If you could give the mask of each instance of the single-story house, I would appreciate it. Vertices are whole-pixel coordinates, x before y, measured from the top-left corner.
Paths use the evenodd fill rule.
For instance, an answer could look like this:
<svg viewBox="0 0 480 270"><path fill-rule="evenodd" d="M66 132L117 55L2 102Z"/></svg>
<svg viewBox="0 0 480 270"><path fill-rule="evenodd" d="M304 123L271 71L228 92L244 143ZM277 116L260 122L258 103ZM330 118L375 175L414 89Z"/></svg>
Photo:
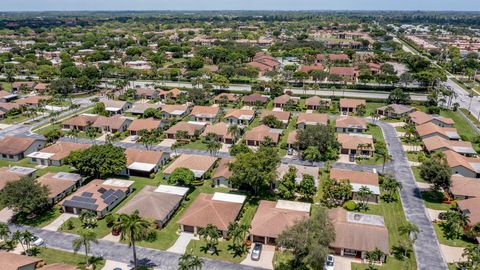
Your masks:
<svg viewBox="0 0 480 270"><path fill-rule="evenodd" d="M260 120L263 121L264 118L271 115L275 117L275 118L283 123L284 128L286 128L288 125L289 119L290 121L291 114L290 112L282 111L277 111L263 110L260 116Z"/></svg>
<svg viewBox="0 0 480 270"><path fill-rule="evenodd" d="M341 154L350 155L357 157L372 157L374 153L374 144L373 139L371 135L361 134L348 134L342 133L337 135L337 139L341 146Z"/></svg>
<svg viewBox="0 0 480 270"><path fill-rule="evenodd" d="M21 160L32 153L38 151L44 147L47 141L44 139L29 137L18 137L8 136L0 140L0 159L2 160L17 161Z"/></svg>
<svg viewBox="0 0 480 270"><path fill-rule="evenodd" d="M1 267L0 269L5 270L35 270L39 266L43 265L42 259L37 257L31 256L21 255L10 252L0 251L0 257Z"/></svg>
<svg viewBox="0 0 480 270"><path fill-rule="evenodd" d="M36 84L36 82L30 81L16 81L18 82L13 82L11 85L12 92L17 92L22 90L33 91Z"/></svg>
<svg viewBox="0 0 480 270"><path fill-rule="evenodd" d="M161 108L161 113L163 118L168 119L178 119L183 117L187 115L190 111L190 107L187 105L162 105Z"/></svg>
<svg viewBox="0 0 480 270"><path fill-rule="evenodd" d="M36 169L27 167L15 166L11 167L0 167L0 192L5 187L7 183L17 181L21 179L23 177L33 177L36 171Z"/></svg>
<svg viewBox="0 0 480 270"><path fill-rule="evenodd" d="M476 157L466 157L451 150L447 150L443 152L445 156L447 162L449 166L452 170L452 174L457 174L461 175L465 177L476 178L480 178L480 158Z"/></svg>
<svg viewBox="0 0 480 270"><path fill-rule="evenodd" d="M147 185L122 207L116 212L119 214L130 214L138 209L140 217L154 220L158 228L162 228L168 221L180 205L182 201L185 197L189 189L190 188L166 185L161 185L157 187Z"/></svg>
<svg viewBox="0 0 480 270"><path fill-rule="evenodd" d="M12 101L18 98L18 96L9 92L2 90L0 90L0 102L5 103L11 102Z"/></svg>
<svg viewBox="0 0 480 270"><path fill-rule="evenodd" d="M420 137L422 140L428 138L436 136L438 136L444 139L449 140L457 140L457 141L461 139L459 134L458 133L456 128L446 127L441 127L431 122L427 122L429 123L422 124L417 126L416 129L417 133Z"/></svg>
<svg viewBox="0 0 480 270"><path fill-rule="evenodd" d="M298 129L305 129L307 125L308 126L323 125L328 125L329 121L328 115L326 114L312 113L298 113L297 123L296 124Z"/></svg>
<svg viewBox="0 0 480 270"><path fill-rule="evenodd" d="M190 114L190 119L191 121L204 122L208 122L212 123L216 121L220 114L220 107L208 106L194 106Z"/></svg>
<svg viewBox="0 0 480 270"><path fill-rule="evenodd" d="M267 137L271 138L271 139L274 144L278 144L278 143L280 139L281 132L277 132L277 130L275 130L265 125L262 125L255 127L245 133L244 137L247 145L250 146L259 146L265 139Z"/></svg>
<svg viewBox="0 0 480 270"><path fill-rule="evenodd" d="M341 98L339 102L340 110L341 114L355 113L358 107L362 105L366 105L366 100L361 99L357 99Z"/></svg>
<svg viewBox="0 0 480 270"><path fill-rule="evenodd" d="M397 104L392 104L388 105L377 108L377 113L380 115L397 118L404 117L413 112L417 110L414 107L405 105Z"/></svg>
<svg viewBox="0 0 480 270"><path fill-rule="evenodd" d="M293 146L295 146L297 142L297 138L298 130L294 130L290 132L287 137L287 145L288 149L296 148Z"/></svg>
<svg viewBox="0 0 480 270"><path fill-rule="evenodd" d="M300 98L296 97L291 97L290 95L284 94L273 99L273 106L276 108L283 108L287 103L291 102L294 104L298 104Z"/></svg>
<svg viewBox="0 0 480 270"><path fill-rule="evenodd" d="M49 203L54 204L58 202L64 198L78 188L83 184L83 179L81 175L73 173L61 172L56 173L48 173L36 179L36 181L42 185L47 187L49 192L48 197Z"/></svg>
<svg viewBox="0 0 480 270"><path fill-rule="evenodd" d="M377 173L365 171L355 171L344 169L332 168L330 171L330 178L337 181L348 181L352 187L353 199L358 201L358 193L361 187L366 187L373 193L367 200L368 202L373 203L377 203L380 195L380 191L379 178Z"/></svg>
<svg viewBox="0 0 480 270"><path fill-rule="evenodd" d="M166 137L169 139L173 139L190 140L192 137L201 135L201 134L207 125L206 123L198 122L188 122L180 121L165 131ZM177 135L179 131L184 131L186 132L186 136L181 138L177 138Z"/></svg>
<svg viewBox="0 0 480 270"><path fill-rule="evenodd" d="M230 165L234 160L233 158L221 158L213 172L212 179L215 186L220 187L231 187L231 184L229 180L232 175L232 173L229 167Z"/></svg>
<svg viewBox="0 0 480 270"><path fill-rule="evenodd" d="M214 103L219 104L223 102L225 102L229 104L232 103L236 102L238 100L238 96L232 93L221 93L219 94L213 98L214 102Z"/></svg>
<svg viewBox="0 0 480 270"><path fill-rule="evenodd" d="M208 136L210 134L215 134L217 138L218 141L224 143L228 144L232 144L236 141L237 137L236 139L228 130L229 126L230 125L224 122L220 122L215 124L209 125L207 125L201 136L204 137Z"/></svg>
<svg viewBox="0 0 480 270"><path fill-rule="evenodd" d="M127 130L130 134L131 135L138 135L141 130L154 131L152 130L160 129L164 126L164 122L160 121L162 120L157 120L153 118L149 118L145 119L136 119L131 122L127 129Z"/></svg>
<svg viewBox="0 0 480 270"><path fill-rule="evenodd" d="M28 156L31 160L31 162L36 163L40 165L47 166L61 166L65 158L69 156L71 152L79 150L83 150L88 148L92 145L78 143L61 141L57 141L56 143L36 152L29 154Z"/></svg>
<svg viewBox="0 0 480 270"><path fill-rule="evenodd" d="M168 179L168 178L173 171L178 168L186 168L191 170L194 174L196 178L203 178L204 174L214 167L217 158L210 156L202 156L198 155L182 154L171 163L164 171L164 177Z"/></svg>
<svg viewBox="0 0 480 270"><path fill-rule="evenodd" d="M459 175L452 175L451 180L452 184L449 190L455 200L462 200L480 197L480 190L479 179L475 178L466 177Z"/></svg>
<svg viewBox="0 0 480 270"><path fill-rule="evenodd" d="M452 119L443 117L436 115L430 115L425 113L421 111L415 111L409 114L408 113L408 117L407 121L415 124L416 125L420 125L428 123L432 123L441 127L453 127L455 123Z"/></svg>
<svg viewBox="0 0 480 270"><path fill-rule="evenodd" d="M281 233L288 228L296 224L298 221L309 218L310 214L311 204L309 203L280 200L276 201L278 202L272 201L261 200L251 223L250 235L249 237L251 241L270 245L276 245L276 240Z"/></svg>
<svg viewBox="0 0 480 270"><path fill-rule="evenodd" d="M51 97L49 96L29 96L27 97L15 100L14 102L22 106L29 107L38 108L42 105L40 104L45 104L47 101L51 99Z"/></svg>
<svg viewBox="0 0 480 270"><path fill-rule="evenodd" d="M128 148L124 152L127 160L126 165L125 171L123 173L127 175L137 175L148 176L152 173L157 173L160 167L167 163L167 162L170 157L169 153L165 152L145 150L136 149L132 148Z"/></svg>
<svg viewBox="0 0 480 270"><path fill-rule="evenodd" d="M132 192L133 181L114 179L102 180L99 179L90 181L87 185L81 187L62 201L61 205L64 213L79 214L83 211L95 211L98 217L103 217L116 206Z"/></svg>
<svg viewBox="0 0 480 270"><path fill-rule="evenodd" d="M333 75L337 75L341 77L344 80L348 81L352 81L356 80L357 76L357 72L354 67L330 67L329 72L329 74Z"/></svg>
<svg viewBox="0 0 480 270"><path fill-rule="evenodd" d="M170 90L169 91L161 90L159 94L159 98L163 101L172 100L176 100L179 96L179 95L183 93L180 89L176 88Z"/></svg>
<svg viewBox="0 0 480 270"><path fill-rule="evenodd" d="M186 210L177 222L180 226L182 232L186 232L198 234L199 229L204 228L210 224L211 224L217 227L221 233L223 237L226 237L229 224L237 219L240 212L243 206L246 196L226 193L215 192L214 194L210 194L200 193L198 196Z"/></svg>
<svg viewBox="0 0 480 270"><path fill-rule="evenodd" d="M105 106L105 110L108 112L112 114L122 114L128 110L132 107L132 104L131 103L126 101L110 100L105 100L107 101L103 101L103 103Z"/></svg>
<svg viewBox="0 0 480 270"><path fill-rule="evenodd" d="M277 175L277 182L280 182L284 176L284 175L288 173L290 167L294 167L296 169L296 173L295 182L298 184L300 184L303 178L303 175L309 175L313 177L314 178L315 186L318 187L319 169L318 167L292 164L281 164L277 167L276 171Z"/></svg>
<svg viewBox="0 0 480 270"><path fill-rule="evenodd" d="M350 212L342 208L329 209L328 214L329 218L335 230L335 241L329 245L336 255L356 257L357 258L366 259L366 253L377 248L381 250L385 254L389 254L390 250L389 245L388 231L385 225L383 216L365 214L356 212ZM382 261L386 261L386 256L383 256Z"/></svg>
<svg viewBox="0 0 480 270"><path fill-rule="evenodd" d="M258 93L254 93L243 97L243 102L245 105L254 106L263 105L267 103L269 99L269 97L265 95L262 95Z"/></svg>
<svg viewBox="0 0 480 270"><path fill-rule="evenodd" d="M469 198L471 199L460 200L456 201L458 209L461 212L468 217L468 225L473 227L474 226L480 222L480 207L479 209L480 201L480 197Z"/></svg>
<svg viewBox="0 0 480 270"><path fill-rule="evenodd" d="M136 89L135 90L135 98L140 99L148 99L152 100L158 98L159 98L159 91L155 89L151 88L138 88Z"/></svg>
<svg viewBox="0 0 480 270"><path fill-rule="evenodd" d="M68 129L72 130L74 129L82 131L86 130L87 128L92 126L99 117L98 115L92 114L82 114L68 119L63 122L62 125L63 129Z"/></svg>
<svg viewBox="0 0 480 270"><path fill-rule="evenodd" d="M133 115L143 115L146 110L151 108L152 109L159 110L160 112L161 108L161 105L159 104L143 103L137 102L132 105L132 107L125 112L130 113Z"/></svg>
<svg viewBox="0 0 480 270"><path fill-rule="evenodd" d="M318 110L322 108L327 109L330 107L331 103L331 99L323 98L318 97L320 96L314 96L307 98L305 101L305 105L308 111L309 110Z"/></svg>
<svg viewBox="0 0 480 270"><path fill-rule="evenodd" d="M255 117L255 113L256 114L254 110L242 109L232 109L227 111L224 118L227 123L234 125L238 125L239 127L243 127L247 126L252 122Z"/></svg>
<svg viewBox="0 0 480 270"><path fill-rule="evenodd" d="M99 116L95 121L92 126L93 127L98 129L102 132L108 132L112 133L121 132L125 132L129 126L132 122L132 119L125 117L121 115L112 115L114 116L107 117L103 116Z"/></svg>
<svg viewBox="0 0 480 270"><path fill-rule="evenodd" d="M443 138L439 136L432 136L422 140L424 145L424 150L429 153L437 152L442 152L447 150L451 150L463 155L468 156L474 156L477 154L473 147L471 142L463 141L458 141L448 140Z"/></svg>
<svg viewBox="0 0 480 270"><path fill-rule="evenodd" d="M347 116L341 116L337 118L335 124L336 130L337 132L348 133L362 133L366 131L368 127L368 125L365 119L358 117L351 116L345 115Z"/></svg>

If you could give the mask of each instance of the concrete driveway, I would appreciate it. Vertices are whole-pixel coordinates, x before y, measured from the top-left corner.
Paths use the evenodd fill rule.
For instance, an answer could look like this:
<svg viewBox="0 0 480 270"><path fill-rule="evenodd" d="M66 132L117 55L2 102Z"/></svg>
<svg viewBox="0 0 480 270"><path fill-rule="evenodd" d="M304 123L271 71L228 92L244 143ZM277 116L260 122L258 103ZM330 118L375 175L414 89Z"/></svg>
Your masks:
<svg viewBox="0 0 480 270"><path fill-rule="evenodd" d="M71 218L72 217L77 217L77 215L66 213L64 213L59 216L59 217L49 224L42 228L45 230L54 231L58 231L58 230L64 222Z"/></svg>
<svg viewBox="0 0 480 270"><path fill-rule="evenodd" d="M119 268L123 270L128 270L132 268L134 266L126 263L109 260L106 260L105 266L101 269L104 270L112 270L116 268Z"/></svg>
<svg viewBox="0 0 480 270"><path fill-rule="evenodd" d="M0 222L4 223L8 223L13 216L13 210L10 209L6 207L4 209L0 210Z"/></svg>
<svg viewBox="0 0 480 270"><path fill-rule="evenodd" d="M170 147L177 141L174 139L164 139L163 141L158 144L158 146L169 147Z"/></svg>
<svg viewBox="0 0 480 270"><path fill-rule="evenodd" d="M338 256L334 256L334 269L337 270L350 270L352 269L351 264L352 266L352 262L361 263L361 260L356 259L354 258Z"/></svg>
<svg viewBox="0 0 480 270"><path fill-rule="evenodd" d="M249 252L247 256L241 263L241 264L250 266L255 267L267 269L273 269L273 262L275 251L275 246L267 245L263 245L263 249L260 258L261 259L257 261L253 261L251 258L251 253L253 249L253 246L249 251Z"/></svg>
<svg viewBox="0 0 480 270"><path fill-rule="evenodd" d="M454 263L466 261L466 260L467 259L462 256L464 248L458 247L453 247L441 244L440 243L440 248L444 256L446 261L449 263Z"/></svg>

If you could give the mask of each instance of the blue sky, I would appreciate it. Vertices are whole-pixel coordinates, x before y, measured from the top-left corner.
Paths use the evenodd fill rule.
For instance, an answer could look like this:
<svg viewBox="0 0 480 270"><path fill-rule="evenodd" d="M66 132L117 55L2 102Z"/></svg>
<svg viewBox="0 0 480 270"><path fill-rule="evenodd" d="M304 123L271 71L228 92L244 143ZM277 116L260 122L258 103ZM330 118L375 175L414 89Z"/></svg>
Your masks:
<svg viewBox="0 0 480 270"><path fill-rule="evenodd" d="M455 10L480 11L480 0L0 0L0 11L34 11L57 10Z"/></svg>

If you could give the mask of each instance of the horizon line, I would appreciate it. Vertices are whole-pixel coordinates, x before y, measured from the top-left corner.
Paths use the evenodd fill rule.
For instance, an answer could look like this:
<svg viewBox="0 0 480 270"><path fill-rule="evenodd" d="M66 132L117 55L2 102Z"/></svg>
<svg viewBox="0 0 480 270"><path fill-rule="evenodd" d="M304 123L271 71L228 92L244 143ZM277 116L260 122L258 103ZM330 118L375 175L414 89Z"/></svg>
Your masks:
<svg viewBox="0 0 480 270"><path fill-rule="evenodd" d="M70 10L65 10L0 10L1 13L10 13L27 12L31 13L50 12L205 12L212 11L219 12L217 11L240 12L308 12L332 12L336 11L359 12L403 12L407 11L422 12L457 12L476 13L480 13L480 10L438 10L416 9L348 9L320 9L316 10L306 9L297 9L299 10L291 9L196 9L192 10L184 9L154 9L150 10L146 9L122 9L116 10L112 9L86 10Z"/></svg>

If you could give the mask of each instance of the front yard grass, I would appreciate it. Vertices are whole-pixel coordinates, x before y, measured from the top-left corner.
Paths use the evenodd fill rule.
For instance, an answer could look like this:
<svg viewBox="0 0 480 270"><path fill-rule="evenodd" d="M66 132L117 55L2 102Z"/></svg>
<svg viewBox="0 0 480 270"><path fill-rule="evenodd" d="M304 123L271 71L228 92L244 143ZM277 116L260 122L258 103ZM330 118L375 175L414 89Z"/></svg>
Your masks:
<svg viewBox="0 0 480 270"><path fill-rule="evenodd" d="M411 168L416 181L417 182L427 183L420 175L420 169L417 167L413 167Z"/></svg>
<svg viewBox="0 0 480 270"><path fill-rule="evenodd" d="M40 252L35 256L41 258L44 262L48 264L61 263L67 264L79 267L84 266L85 261L85 256L80 254L81 253L76 254L64 251L48 248L43 247L39 249ZM102 269L105 264L105 259L98 259L94 261L95 269Z"/></svg>
<svg viewBox="0 0 480 270"><path fill-rule="evenodd" d="M83 230L82 223L78 217L72 217L63 224L59 229L59 231L67 233L75 234L79 234L80 230ZM96 234L96 238L100 239L106 236L111 232L111 228L108 227L106 222L105 219L102 219L97 221L96 226L92 229ZM69 229L64 225L68 223L66 222L72 222L74 228L70 229Z"/></svg>
<svg viewBox="0 0 480 270"><path fill-rule="evenodd" d="M444 210L446 211L451 209L453 205L449 204L443 203L444 199L444 194L441 192L437 191L433 191L429 190L431 191L425 191L421 193L426 207L431 209L438 210Z"/></svg>
<svg viewBox="0 0 480 270"><path fill-rule="evenodd" d="M441 116L453 119L455 123L455 125L454 125L462 139L468 141L473 141L478 135L476 132L460 114L459 112L456 112L448 110L442 110L440 114ZM475 150L480 150L477 146Z"/></svg>
<svg viewBox="0 0 480 270"><path fill-rule="evenodd" d="M36 217L32 219L28 219L25 215L16 215L14 221L15 224L19 224L28 226L37 227L43 227L51 223L52 222L61 215L60 211L61 207L57 205L50 209L45 211L45 212L38 214Z"/></svg>
<svg viewBox="0 0 480 270"><path fill-rule="evenodd" d="M186 148L200 150L208 150L207 147L208 146L204 143L203 143L201 139L197 139L197 140L189 142L190 143L181 146L181 148Z"/></svg>
<svg viewBox="0 0 480 270"><path fill-rule="evenodd" d="M477 244L474 242L472 242L467 239L448 239L445 237L443 232L438 222L434 222L433 225L435 231L437 235L438 241L439 239L440 244L446 245L454 247L466 247L473 244Z"/></svg>

